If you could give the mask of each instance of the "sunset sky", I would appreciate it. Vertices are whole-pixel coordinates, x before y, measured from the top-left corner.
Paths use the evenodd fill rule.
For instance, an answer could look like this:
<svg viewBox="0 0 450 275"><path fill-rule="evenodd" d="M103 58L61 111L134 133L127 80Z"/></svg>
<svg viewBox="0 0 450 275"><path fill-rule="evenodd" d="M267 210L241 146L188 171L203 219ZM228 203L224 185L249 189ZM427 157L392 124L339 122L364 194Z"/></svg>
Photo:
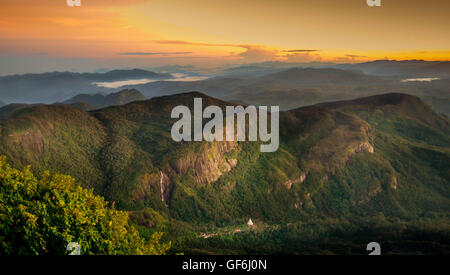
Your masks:
<svg viewBox="0 0 450 275"><path fill-rule="evenodd" d="M269 61L304 62L360 62L381 59L399 59L450 60L450 0L382 0L382 7L368 7L365 0L280 0L276 1L258 0L81 0L82 7L69 7L64 0L0 0L0 74L35 72L58 70L90 71L100 68L151 67L171 64L213 66Z"/></svg>

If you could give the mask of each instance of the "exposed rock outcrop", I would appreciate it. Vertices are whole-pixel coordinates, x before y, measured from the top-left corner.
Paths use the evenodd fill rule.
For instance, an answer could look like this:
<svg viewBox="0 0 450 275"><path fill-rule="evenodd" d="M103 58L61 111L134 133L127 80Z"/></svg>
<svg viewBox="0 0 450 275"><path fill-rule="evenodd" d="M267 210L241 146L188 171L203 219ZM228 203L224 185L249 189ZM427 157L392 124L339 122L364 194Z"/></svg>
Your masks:
<svg viewBox="0 0 450 275"><path fill-rule="evenodd" d="M366 141L357 145L348 155L345 161L345 163L348 163L355 155L356 154L364 152L369 152L367 153L373 154L374 152L374 147L367 141Z"/></svg>
<svg viewBox="0 0 450 275"><path fill-rule="evenodd" d="M26 152L29 151L33 152L36 159L42 155L44 151L43 135L40 129L34 130L31 129L24 132L10 134L9 137L13 140L12 145Z"/></svg>
<svg viewBox="0 0 450 275"><path fill-rule="evenodd" d="M143 200L150 197L151 187L152 184L156 184L158 182L159 178L158 179L158 174L145 174L140 177L138 187L132 191L132 199L135 200Z"/></svg>
<svg viewBox="0 0 450 275"><path fill-rule="evenodd" d="M160 171L158 173L146 174L142 175L139 180L139 184L138 184L137 188L132 191L132 196L133 200L144 200L150 198L151 192L155 192L157 189L158 195L163 203L167 204L170 199L170 195L172 188L172 183L166 172ZM151 186L157 187L152 189Z"/></svg>
<svg viewBox="0 0 450 275"><path fill-rule="evenodd" d="M232 159L228 160L225 158L225 154L232 151L236 147L237 143L235 142L227 142L214 142L209 144L205 144L200 150L199 152L191 152L185 157L177 161L172 167L178 174L182 175L186 174L189 169L193 169L194 176L197 182L201 184L210 184L216 182L224 172L228 172L237 165L237 159Z"/></svg>
<svg viewBox="0 0 450 275"><path fill-rule="evenodd" d="M286 188L290 190L294 184L299 184L304 182L306 178L306 173L302 172L299 177L295 179L291 179L283 183L283 184Z"/></svg>
<svg viewBox="0 0 450 275"><path fill-rule="evenodd" d="M392 189L397 190L398 186L398 182L396 177L394 176L393 176L390 178L389 185Z"/></svg>
<svg viewBox="0 0 450 275"><path fill-rule="evenodd" d="M355 148L355 153L364 152L374 153L374 149L372 145L368 142L364 142L360 144Z"/></svg>
<svg viewBox="0 0 450 275"><path fill-rule="evenodd" d="M190 170L193 172L196 182L200 184L210 184L216 182L222 174L230 171L238 164L238 159L226 159L225 154L232 151L236 146L237 142L214 142L203 145L199 151L189 153L187 156L180 159L171 165L162 170L157 173L143 175L140 179L138 187L133 191L132 195L134 200L142 200L151 196L151 186L154 186L153 192L157 191L162 202L167 206L170 200L170 196L173 188L173 183L169 175L172 173L176 173L181 176L185 175Z"/></svg>

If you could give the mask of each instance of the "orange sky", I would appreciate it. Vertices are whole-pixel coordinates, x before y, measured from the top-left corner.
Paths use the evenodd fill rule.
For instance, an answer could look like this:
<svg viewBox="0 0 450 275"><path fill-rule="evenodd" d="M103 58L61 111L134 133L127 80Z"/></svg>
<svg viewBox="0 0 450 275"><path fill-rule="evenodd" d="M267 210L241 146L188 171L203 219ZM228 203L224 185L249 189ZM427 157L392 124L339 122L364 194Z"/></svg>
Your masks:
<svg viewBox="0 0 450 275"><path fill-rule="evenodd" d="M382 7L368 7L365 0L271 0L82 0L82 7L68 7L65 0L0 0L0 56L7 59L8 65L15 65L14 57L25 67L27 57L39 58L48 60L48 66L59 64L60 60L119 60L122 66L133 66L133 61L140 65L187 64L225 64L258 62L272 60L295 62L321 61L326 62L357 62L388 58L399 59L450 60L450 0L382 0Z"/></svg>

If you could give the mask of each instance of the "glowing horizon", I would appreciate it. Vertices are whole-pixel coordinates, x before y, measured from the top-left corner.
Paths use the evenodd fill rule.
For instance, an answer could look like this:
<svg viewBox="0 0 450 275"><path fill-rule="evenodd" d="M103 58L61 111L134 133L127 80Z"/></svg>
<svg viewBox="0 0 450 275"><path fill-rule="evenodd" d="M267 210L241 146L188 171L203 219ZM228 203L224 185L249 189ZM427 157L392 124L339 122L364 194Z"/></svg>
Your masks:
<svg viewBox="0 0 450 275"><path fill-rule="evenodd" d="M0 2L0 59L11 73L33 71L40 68L48 70L63 68L88 71L96 67L147 67L175 64L186 65L213 66L270 61L354 63L383 59L407 60L450 61L450 26L447 12L450 8L448 1L438 0L426 1L412 0L382 1L382 7L368 7L365 0L334 1L330 0L315 1L297 0L270 1L266 0L229 1L179 0L82 0L82 7L68 7L65 0L17 0ZM36 62L40 63L40 67L34 67Z"/></svg>

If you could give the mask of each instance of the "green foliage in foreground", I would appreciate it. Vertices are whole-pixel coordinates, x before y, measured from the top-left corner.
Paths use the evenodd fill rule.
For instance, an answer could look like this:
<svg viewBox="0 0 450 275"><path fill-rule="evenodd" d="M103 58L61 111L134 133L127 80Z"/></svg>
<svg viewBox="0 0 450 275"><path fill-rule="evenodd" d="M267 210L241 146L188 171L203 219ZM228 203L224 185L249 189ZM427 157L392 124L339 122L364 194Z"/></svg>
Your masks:
<svg viewBox="0 0 450 275"><path fill-rule="evenodd" d="M92 190L83 188L77 184L72 177L64 175L51 175L48 171L43 174L41 178L36 178L30 170L29 166L20 171L12 168L6 162L6 157L0 157L0 254L15 255L67 254L66 247L69 242L76 242L80 244L82 254L144 254L159 255L164 253L170 248L170 244L160 244L162 233L156 233L151 236L149 242L144 241L135 228L130 224L127 212L116 210L113 206L109 207L107 202L101 197L93 194Z"/></svg>

